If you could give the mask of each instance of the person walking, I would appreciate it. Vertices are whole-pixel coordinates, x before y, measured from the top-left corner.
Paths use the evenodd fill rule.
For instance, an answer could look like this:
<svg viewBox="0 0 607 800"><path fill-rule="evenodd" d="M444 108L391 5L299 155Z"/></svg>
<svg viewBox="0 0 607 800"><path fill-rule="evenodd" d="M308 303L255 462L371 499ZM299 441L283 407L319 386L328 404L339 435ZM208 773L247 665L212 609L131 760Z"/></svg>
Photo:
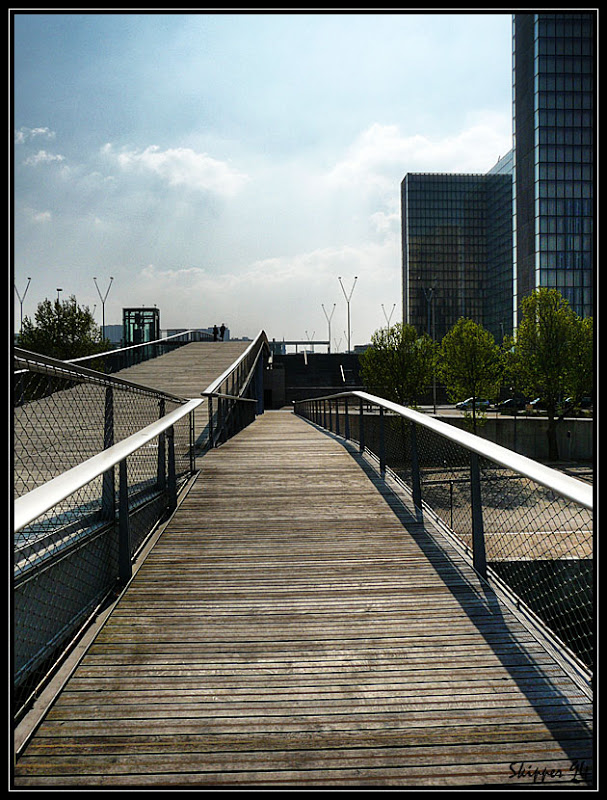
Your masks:
<svg viewBox="0 0 607 800"><path fill-rule="evenodd" d="M223 342L226 329L225 325L223 322L220 328L220 334L221 342L222 340Z"/></svg>
<svg viewBox="0 0 607 800"><path fill-rule="evenodd" d="M219 330L216 324L213 327L213 340L215 343L218 339Z"/></svg>

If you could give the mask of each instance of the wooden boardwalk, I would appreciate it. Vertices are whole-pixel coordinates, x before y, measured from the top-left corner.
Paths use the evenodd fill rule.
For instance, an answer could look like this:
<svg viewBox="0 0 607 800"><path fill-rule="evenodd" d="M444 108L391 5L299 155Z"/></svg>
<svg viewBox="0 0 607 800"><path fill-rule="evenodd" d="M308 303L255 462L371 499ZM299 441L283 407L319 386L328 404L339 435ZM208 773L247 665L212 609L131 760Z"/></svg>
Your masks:
<svg viewBox="0 0 607 800"><path fill-rule="evenodd" d="M231 365L247 348L252 342L246 341L228 341L224 342L195 342L184 345L166 354L119 371L116 375L130 381L183 398L199 398L202 392ZM194 412L195 440L199 437L208 422L208 408L206 402Z"/></svg>
<svg viewBox="0 0 607 800"><path fill-rule="evenodd" d="M333 438L288 412L268 412L228 443L199 459L200 475L15 765L15 787L336 787L389 786L538 788L586 786L592 771L592 705L556 661L496 599L439 533L418 522L364 463Z"/></svg>

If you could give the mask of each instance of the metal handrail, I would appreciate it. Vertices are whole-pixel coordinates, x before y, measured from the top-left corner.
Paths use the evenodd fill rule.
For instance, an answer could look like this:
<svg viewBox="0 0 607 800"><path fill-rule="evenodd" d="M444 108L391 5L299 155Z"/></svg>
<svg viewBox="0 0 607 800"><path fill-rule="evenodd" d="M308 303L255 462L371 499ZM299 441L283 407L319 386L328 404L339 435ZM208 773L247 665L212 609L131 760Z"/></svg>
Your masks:
<svg viewBox="0 0 607 800"><path fill-rule="evenodd" d="M201 399L192 399L160 419L127 438L92 457L19 498L14 501L14 533L18 532L46 512L90 482L121 462L144 445L161 434L205 401Z"/></svg>
<svg viewBox="0 0 607 800"><path fill-rule="evenodd" d="M207 333L207 332L200 329L189 329L170 336L162 337L158 339L146 342L142 342L120 348L116 348L111 350L79 357L66 362L73 364L77 362L94 358L100 358L106 356L110 356L148 346L162 344L171 340L186 336L195 333ZM208 334L209 339L205 341L211 341L211 334Z"/></svg>
<svg viewBox="0 0 607 800"><path fill-rule="evenodd" d="M262 329L247 348L225 371L208 386L202 394L207 395L211 395L216 392L218 388L240 365L255 349L259 349L255 364L265 344L269 349L269 343L265 333ZM254 368L255 363L252 368Z"/></svg>
<svg viewBox="0 0 607 800"><path fill-rule="evenodd" d="M294 402L299 403L352 397L376 405L429 429L479 455L520 474L580 505L589 510L593 511L593 487L579 480L510 450L502 446L455 427L430 416L363 391L350 391Z"/></svg>
<svg viewBox="0 0 607 800"><path fill-rule="evenodd" d="M24 365L24 369L16 371L15 374L20 374L29 370L28 365L35 365L36 371L69 380L81 378L87 382L105 386L111 386L142 394L148 394L158 398L180 403L187 402L184 398L166 392L105 373L94 370L69 361L64 361L16 347L12 349L14 361Z"/></svg>

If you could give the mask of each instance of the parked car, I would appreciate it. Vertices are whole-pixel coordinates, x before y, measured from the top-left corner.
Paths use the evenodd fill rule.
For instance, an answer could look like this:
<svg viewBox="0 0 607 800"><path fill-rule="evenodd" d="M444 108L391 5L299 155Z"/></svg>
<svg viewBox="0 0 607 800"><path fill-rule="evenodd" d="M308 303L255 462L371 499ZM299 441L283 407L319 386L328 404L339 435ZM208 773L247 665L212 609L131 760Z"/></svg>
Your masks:
<svg viewBox="0 0 607 800"><path fill-rule="evenodd" d="M526 403L525 399L519 398L509 398L497 404L496 408L501 411L505 411L524 410Z"/></svg>
<svg viewBox="0 0 607 800"><path fill-rule="evenodd" d="M581 409L587 409L593 407L593 399L588 396L583 396L577 405ZM569 397L564 400L567 405L575 405L573 397Z"/></svg>
<svg viewBox="0 0 607 800"><path fill-rule="evenodd" d="M468 409L472 409L473 405L480 409L487 409L490 407L490 403L487 399L476 398L470 397L465 400L460 402L455 405L456 409L464 410Z"/></svg>
<svg viewBox="0 0 607 800"><path fill-rule="evenodd" d="M533 408L531 409L534 409L545 408L546 406L544 401L539 397L537 397L528 404Z"/></svg>

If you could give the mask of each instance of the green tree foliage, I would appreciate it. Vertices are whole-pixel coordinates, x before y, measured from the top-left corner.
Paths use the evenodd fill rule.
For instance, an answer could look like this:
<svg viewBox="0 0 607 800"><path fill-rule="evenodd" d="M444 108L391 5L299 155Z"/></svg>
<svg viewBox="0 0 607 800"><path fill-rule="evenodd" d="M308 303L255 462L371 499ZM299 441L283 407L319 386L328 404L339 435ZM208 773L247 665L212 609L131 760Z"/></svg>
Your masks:
<svg viewBox="0 0 607 800"><path fill-rule="evenodd" d="M502 363L501 352L490 333L480 325L469 319L460 318L442 340L439 357L439 374L444 382L449 397L453 403L469 397L492 400L497 396L502 375ZM472 428L475 433L478 420L483 414L473 402L472 407Z"/></svg>
<svg viewBox="0 0 607 800"><path fill-rule="evenodd" d="M71 296L68 300L62 302L46 299L38 304L34 323L29 317L25 317L19 339L19 346L27 350L62 360L67 360L102 352L111 349L110 341L102 339L100 328L96 324L88 306L78 306L75 296Z"/></svg>
<svg viewBox="0 0 607 800"><path fill-rule="evenodd" d="M593 318L580 319L557 290L541 288L522 300L522 317L514 339L512 362L518 384L528 396L539 397L544 403L548 418L548 435L549 458L556 461L559 457L556 433L557 425L568 411L581 400L583 396L592 392L593 380ZM570 403L565 402L568 398L574 398Z"/></svg>
<svg viewBox="0 0 607 800"><path fill-rule="evenodd" d="M398 323L391 327L378 330L373 334L371 346L360 356L361 374L365 387L371 392L401 405L414 405L417 399L431 381L433 372L435 347L430 337L425 334L418 338L415 327Z"/></svg>

